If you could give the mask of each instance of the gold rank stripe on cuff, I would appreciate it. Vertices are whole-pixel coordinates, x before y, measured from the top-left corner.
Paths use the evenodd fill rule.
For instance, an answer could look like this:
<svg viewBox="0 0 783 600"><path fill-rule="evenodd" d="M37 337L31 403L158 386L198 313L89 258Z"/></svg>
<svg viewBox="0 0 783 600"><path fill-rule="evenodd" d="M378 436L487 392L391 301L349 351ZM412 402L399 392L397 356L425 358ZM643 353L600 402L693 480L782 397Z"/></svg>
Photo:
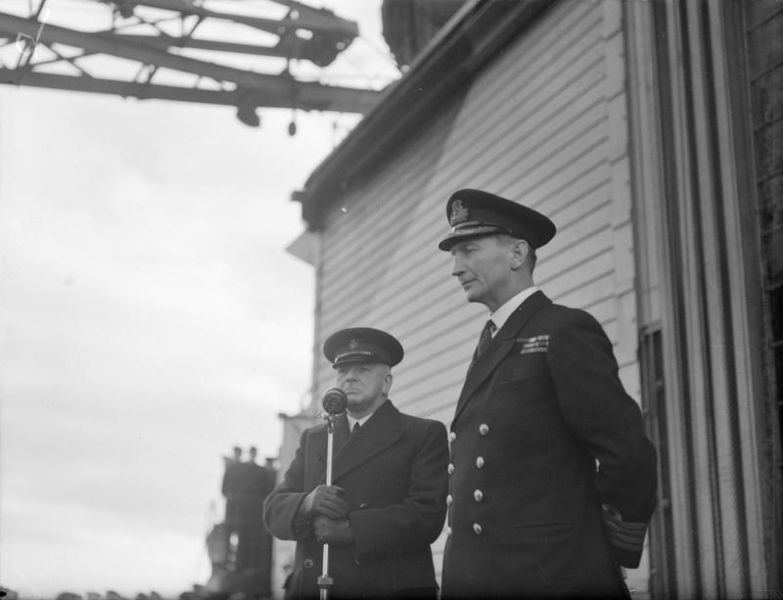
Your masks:
<svg viewBox="0 0 783 600"><path fill-rule="evenodd" d="M520 346L519 351L520 354L525 354L537 352L547 352L549 344L550 338L548 334L527 338L517 338L516 341Z"/></svg>
<svg viewBox="0 0 783 600"><path fill-rule="evenodd" d="M625 522L617 515L605 510L602 513L603 520L610 543L614 546L621 549L632 552L641 552L643 546L647 528L647 522Z"/></svg>

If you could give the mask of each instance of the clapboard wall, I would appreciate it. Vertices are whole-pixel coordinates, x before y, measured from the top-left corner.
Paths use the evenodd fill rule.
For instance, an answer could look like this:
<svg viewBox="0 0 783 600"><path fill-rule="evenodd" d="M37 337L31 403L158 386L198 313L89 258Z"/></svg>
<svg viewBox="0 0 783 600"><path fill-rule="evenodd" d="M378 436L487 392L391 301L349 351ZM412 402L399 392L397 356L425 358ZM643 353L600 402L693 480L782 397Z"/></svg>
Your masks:
<svg viewBox="0 0 783 600"><path fill-rule="evenodd" d="M551 7L523 32L453 100L438 108L420 131L340 197L327 199L331 207L323 222L317 268L313 390L322 390L333 384L333 371L320 352L324 339L338 328L367 325L389 331L403 343L406 358L394 371L393 402L404 411L449 423L468 363L487 312L481 305L469 305L451 272L450 255L437 249L437 241L448 229L444 205L451 192L463 187L482 188L520 201L550 216L559 229L556 238L540 251L534 280L555 301L588 310L602 323L614 343L624 383L635 399L639 397L632 224L631 220L621 4L613 0L595 1L566 0Z"/></svg>

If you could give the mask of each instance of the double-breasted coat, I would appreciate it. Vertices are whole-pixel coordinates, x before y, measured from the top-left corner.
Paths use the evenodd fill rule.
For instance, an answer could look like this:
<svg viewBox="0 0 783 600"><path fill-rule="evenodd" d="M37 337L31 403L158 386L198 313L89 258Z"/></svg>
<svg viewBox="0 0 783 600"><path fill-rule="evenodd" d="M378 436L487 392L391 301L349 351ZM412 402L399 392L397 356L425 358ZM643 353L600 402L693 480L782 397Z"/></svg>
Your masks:
<svg viewBox="0 0 783 600"><path fill-rule="evenodd" d="M357 432L347 437L347 422L344 415L335 425L335 452L333 456L332 484L343 488L348 506L348 518L354 538L354 544L344 546L330 545L329 570L334 582L329 595L334 598L385 597L405 594L406 590L437 589L430 545L442 532L446 509L448 446L446 428L441 422L401 414L388 399ZM317 580L322 570L322 546L315 541L310 523L297 518L297 511L305 495L325 481L327 442L326 425L320 425L304 431L294 459L283 479L267 498L264 505L264 520L269 531L279 539L297 539L294 570L287 584L286 598L316 598L319 594Z"/></svg>
<svg viewBox="0 0 783 600"><path fill-rule="evenodd" d="M599 324L587 312L555 305L539 290L522 303L469 368L451 426L447 539L444 558L443 597L625 597L628 593L602 523L602 503L615 507L626 521L648 522L655 505L656 465L655 451L645 434L641 411L622 387L610 342Z"/></svg>

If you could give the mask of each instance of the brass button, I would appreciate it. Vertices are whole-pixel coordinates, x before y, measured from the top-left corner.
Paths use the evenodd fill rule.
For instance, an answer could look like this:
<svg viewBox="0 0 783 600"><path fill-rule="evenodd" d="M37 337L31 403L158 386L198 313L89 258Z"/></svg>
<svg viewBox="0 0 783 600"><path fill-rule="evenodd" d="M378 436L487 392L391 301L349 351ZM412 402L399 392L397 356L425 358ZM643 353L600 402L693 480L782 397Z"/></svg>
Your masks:
<svg viewBox="0 0 783 600"><path fill-rule="evenodd" d="M484 467L485 461L483 457L479 455L476 459L475 463L477 468L480 469Z"/></svg>
<svg viewBox="0 0 783 600"><path fill-rule="evenodd" d="M481 502L483 499L483 494L482 490L478 489L476 489L473 494L475 502Z"/></svg>
<svg viewBox="0 0 783 600"><path fill-rule="evenodd" d="M479 433L483 436L484 436L488 435L489 431L489 426L485 423L483 423L479 425Z"/></svg>
<svg viewBox="0 0 783 600"><path fill-rule="evenodd" d="M476 535L481 535L483 529L481 525L477 523L474 523L473 526L473 530Z"/></svg>
<svg viewBox="0 0 783 600"><path fill-rule="evenodd" d="M453 474L455 468L453 463L449 463L447 470L449 475Z"/></svg>
<svg viewBox="0 0 783 600"><path fill-rule="evenodd" d="M447 537L451 537L452 535L452 529L449 525L446 529L446 533Z"/></svg>
<svg viewBox="0 0 783 600"><path fill-rule="evenodd" d="M456 440L456 432L452 431L449 434L449 440L452 442Z"/></svg>
<svg viewBox="0 0 783 600"><path fill-rule="evenodd" d="M312 568L314 565L314 561L310 558L305 558L303 561L303 567L307 569Z"/></svg>
<svg viewBox="0 0 783 600"><path fill-rule="evenodd" d="M448 494L446 500L446 502L447 506L451 506L453 502L453 498L451 494Z"/></svg>

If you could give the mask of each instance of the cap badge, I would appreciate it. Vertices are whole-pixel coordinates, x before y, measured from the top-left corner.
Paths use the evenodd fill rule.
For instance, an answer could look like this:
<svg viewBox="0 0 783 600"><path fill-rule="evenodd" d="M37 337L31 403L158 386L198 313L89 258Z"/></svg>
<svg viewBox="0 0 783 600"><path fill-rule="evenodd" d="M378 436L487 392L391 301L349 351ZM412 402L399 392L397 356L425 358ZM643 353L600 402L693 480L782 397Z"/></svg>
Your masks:
<svg viewBox="0 0 783 600"><path fill-rule="evenodd" d="M451 209L451 213L449 218L449 222L452 226L460 222L467 220L469 216L467 207L458 199L452 203Z"/></svg>
<svg viewBox="0 0 783 600"><path fill-rule="evenodd" d="M348 345L349 350L354 351L359 348L359 341L356 339L351 339Z"/></svg>

